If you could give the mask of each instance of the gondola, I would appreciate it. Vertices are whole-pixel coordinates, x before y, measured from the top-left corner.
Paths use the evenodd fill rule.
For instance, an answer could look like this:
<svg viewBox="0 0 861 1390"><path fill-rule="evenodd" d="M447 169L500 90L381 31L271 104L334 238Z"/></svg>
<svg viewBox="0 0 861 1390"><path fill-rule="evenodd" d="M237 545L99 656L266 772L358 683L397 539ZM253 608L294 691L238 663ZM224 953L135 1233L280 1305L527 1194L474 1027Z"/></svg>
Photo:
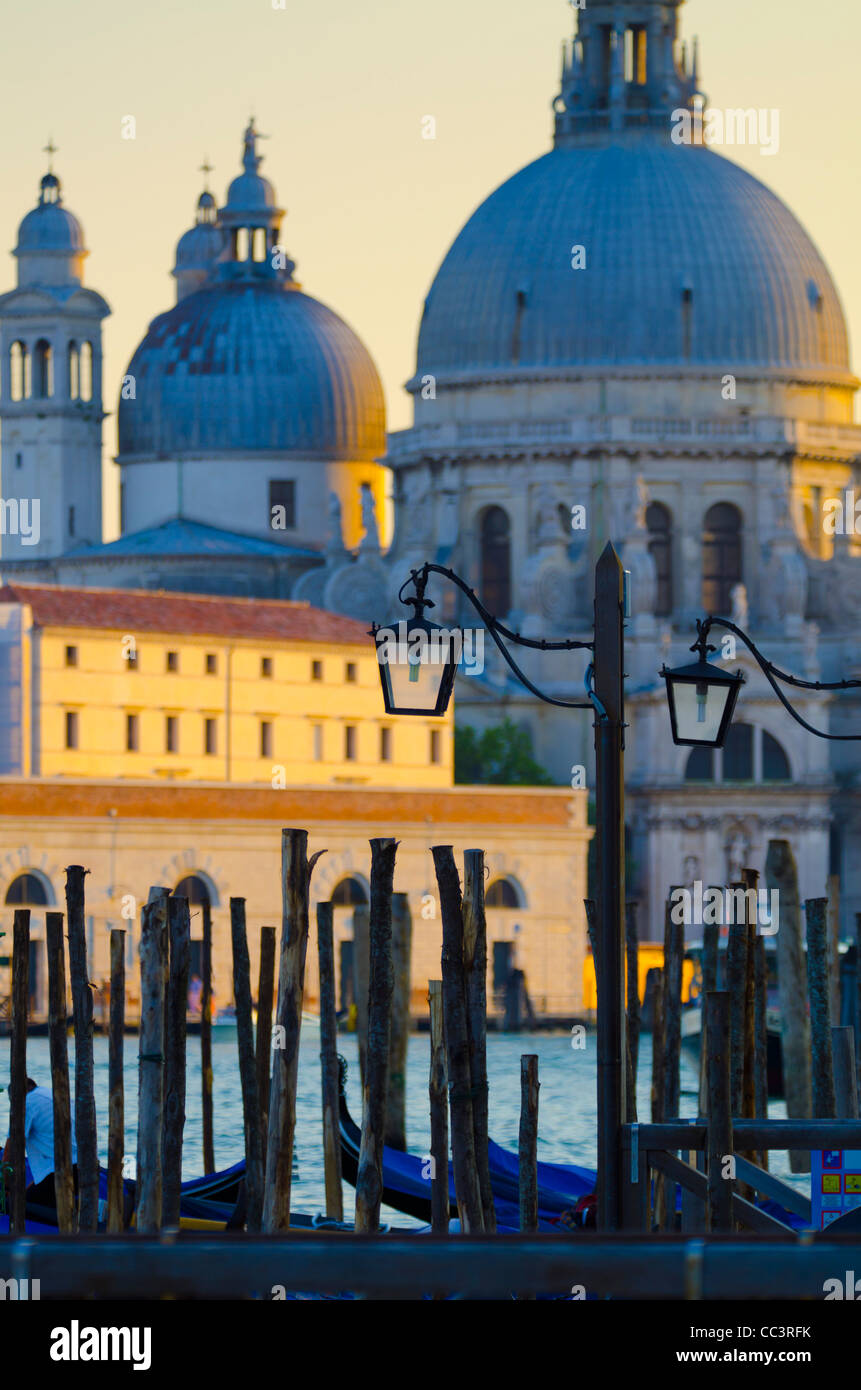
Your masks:
<svg viewBox="0 0 861 1390"><path fill-rule="evenodd" d="M428 1165L426 1159L383 1146L383 1204L429 1224L431 1220L430 1181L422 1174ZM571 1165L538 1163L539 1229L558 1229L559 1218L563 1212L572 1212L579 1200L595 1191L596 1175L593 1170ZM519 1229L518 1156L489 1141L489 1162L498 1228ZM346 1062L340 1058L339 1126L343 1177L355 1188L362 1133L350 1114L346 1098ZM449 1214L451 1219L458 1219L452 1165L449 1164Z"/></svg>

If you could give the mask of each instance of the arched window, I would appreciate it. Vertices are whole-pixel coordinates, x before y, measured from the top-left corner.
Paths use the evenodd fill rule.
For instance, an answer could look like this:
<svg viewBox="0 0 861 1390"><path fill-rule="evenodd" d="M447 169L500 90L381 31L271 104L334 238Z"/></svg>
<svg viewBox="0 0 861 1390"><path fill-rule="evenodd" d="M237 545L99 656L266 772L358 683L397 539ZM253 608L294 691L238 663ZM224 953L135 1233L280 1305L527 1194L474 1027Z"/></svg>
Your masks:
<svg viewBox="0 0 861 1390"><path fill-rule="evenodd" d="M720 503L711 507L705 516L702 545L702 604L707 614L725 615L731 612L731 592L734 586L742 581L741 514L733 504Z"/></svg>
<svg viewBox="0 0 861 1390"><path fill-rule="evenodd" d="M485 897L485 905L489 908L517 908L522 906L520 895L514 883L509 878L500 878L489 885Z"/></svg>
<svg viewBox="0 0 861 1390"><path fill-rule="evenodd" d="M12 401L20 401L29 397L30 393L30 360L26 346L23 342L17 341L10 346L10 393Z"/></svg>
<svg viewBox="0 0 861 1390"><path fill-rule="evenodd" d="M70 400L80 399L80 352L76 341L70 341L68 345L68 387Z"/></svg>
<svg viewBox="0 0 861 1390"><path fill-rule="evenodd" d="M189 907L198 907L211 904L211 896L208 883L199 875L193 874L185 877L177 884L173 891L173 897L186 897L189 902Z"/></svg>
<svg viewBox="0 0 861 1390"><path fill-rule="evenodd" d="M33 873L22 873L12 881L6 893L5 902L6 906L18 906L41 907L50 905L50 899L45 884Z"/></svg>
<svg viewBox="0 0 861 1390"><path fill-rule="evenodd" d="M654 612L656 616L667 616L672 613L673 601L672 566L672 522L670 510L660 502L651 502L646 510L646 524L649 535L648 549L655 562L657 577L656 603Z"/></svg>
<svg viewBox="0 0 861 1390"><path fill-rule="evenodd" d="M727 782L753 781L754 775L753 736L754 730L752 725L737 722L730 725L723 748L722 781Z"/></svg>
<svg viewBox="0 0 861 1390"><path fill-rule="evenodd" d="M763 729L762 736L762 781L791 781L791 771L787 755L781 744L770 734Z"/></svg>
<svg viewBox="0 0 861 1390"><path fill-rule="evenodd" d="M480 529L481 580L480 599L494 616L503 618L508 614L511 604L510 524L508 515L501 507L491 506L482 514Z"/></svg>
<svg viewBox="0 0 861 1390"><path fill-rule="evenodd" d="M368 897L365 887L359 879L351 876L343 879L339 882L331 896L332 906L341 907L349 907L368 904Z"/></svg>
<svg viewBox="0 0 861 1390"><path fill-rule="evenodd" d="M53 366L53 354L51 345L46 339L39 339L35 346L35 397L42 399L48 398L54 395Z"/></svg>
<svg viewBox="0 0 861 1390"><path fill-rule="evenodd" d="M714 780L714 754L712 749L704 747L693 747L688 757L683 780L690 782L705 782Z"/></svg>
<svg viewBox="0 0 861 1390"><path fill-rule="evenodd" d="M80 365L79 372L80 390L79 394L82 401L91 401L93 396L93 353L92 344L86 340L80 347Z"/></svg>

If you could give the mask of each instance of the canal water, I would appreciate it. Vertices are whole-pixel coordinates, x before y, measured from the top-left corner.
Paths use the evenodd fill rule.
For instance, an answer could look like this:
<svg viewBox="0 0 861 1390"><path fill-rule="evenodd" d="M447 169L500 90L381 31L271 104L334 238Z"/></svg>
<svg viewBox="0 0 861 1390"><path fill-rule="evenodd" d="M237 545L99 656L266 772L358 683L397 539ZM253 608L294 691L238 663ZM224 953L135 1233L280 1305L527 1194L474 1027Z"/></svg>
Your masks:
<svg viewBox="0 0 861 1390"><path fill-rule="evenodd" d="M583 1048L573 1048L569 1034L520 1034L488 1036L488 1055L490 1135L501 1146L517 1150L520 1103L520 1056L525 1053L538 1054L540 1087L538 1158L542 1160L596 1167L596 1036L589 1032ZM292 1209L316 1214L326 1209L322 1169L319 1030L303 1026L299 1067ZM228 1167L243 1157L243 1123L235 1028L213 1031L214 1146L217 1169ZM424 1156L429 1150L428 1080L429 1034L413 1034L409 1039L407 1099L407 1141L411 1153ZM188 1071L183 1178L202 1175L201 1075L199 1037L188 1038ZM133 1164L136 1149L138 1042L136 1035L125 1038L126 1152ZM100 1159L107 1161L108 1040L98 1035L94 1040L94 1070ZM347 1095L352 1116L360 1124L361 1104L356 1035L343 1034L338 1047L348 1064ZM650 1117L651 1037L645 1034L641 1041L638 1087L638 1112L644 1120ZM39 1084L50 1085L48 1038L30 1038L27 1047L29 1075ZM681 1115L696 1116L696 1068L683 1048L681 1063ZM8 1080L10 1042L0 1039L0 1078ZM8 1091L0 1092L0 1133L8 1133ZM771 1167L779 1176L789 1177L787 1155L773 1154ZM401 1227L420 1223L384 1207L383 1216ZM344 1183L345 1219L353 1219L354 1189ZM771 1102L769 1109L772 1119L786 1116L783 1103ZM809 1179L796 1180L800 1191L809 1191ZM70 1068L74 1058L74 1042L70 1037Z"/></svg>

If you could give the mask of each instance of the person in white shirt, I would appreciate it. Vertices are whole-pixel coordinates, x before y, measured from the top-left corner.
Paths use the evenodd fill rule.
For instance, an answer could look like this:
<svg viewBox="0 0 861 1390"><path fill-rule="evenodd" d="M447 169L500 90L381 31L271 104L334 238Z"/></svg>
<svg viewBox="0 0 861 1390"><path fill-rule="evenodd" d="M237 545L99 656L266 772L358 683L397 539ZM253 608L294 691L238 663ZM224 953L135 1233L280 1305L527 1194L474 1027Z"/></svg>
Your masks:
<svg viewBox="0 0 861 1390"><path fill-rule="evenodd" d="M33 1179L26 1191L27 1202L46 1207L56 1208L56 1195L54 1177L54 1125L52 1092L47 1088L40 1086L28 1077L25 1110L25 1148ZM74 1131L74 1120L72 1120L71 1151L73 1179L76 1194L78 1185L77 1155ZM9 1145L8 1140L3 1157L8 1158Z"/></svg>

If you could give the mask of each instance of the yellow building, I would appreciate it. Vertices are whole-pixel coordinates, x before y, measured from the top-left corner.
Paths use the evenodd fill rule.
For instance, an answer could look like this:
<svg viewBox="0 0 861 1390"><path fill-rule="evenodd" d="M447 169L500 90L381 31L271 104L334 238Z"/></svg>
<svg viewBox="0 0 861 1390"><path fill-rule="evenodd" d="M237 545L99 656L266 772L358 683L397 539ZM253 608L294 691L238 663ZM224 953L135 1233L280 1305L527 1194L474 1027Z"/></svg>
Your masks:
<svg viewBox="0 0 861 1390"><path fill-rule="evenodd" d="M364 624L295 602L189 596L163 592L107 590L9 584L0 589L0 776L153 779L289 786L333 784L445 788L453 782L452 712L441 718L398 720L385 717L374 645Z"/></svg>

